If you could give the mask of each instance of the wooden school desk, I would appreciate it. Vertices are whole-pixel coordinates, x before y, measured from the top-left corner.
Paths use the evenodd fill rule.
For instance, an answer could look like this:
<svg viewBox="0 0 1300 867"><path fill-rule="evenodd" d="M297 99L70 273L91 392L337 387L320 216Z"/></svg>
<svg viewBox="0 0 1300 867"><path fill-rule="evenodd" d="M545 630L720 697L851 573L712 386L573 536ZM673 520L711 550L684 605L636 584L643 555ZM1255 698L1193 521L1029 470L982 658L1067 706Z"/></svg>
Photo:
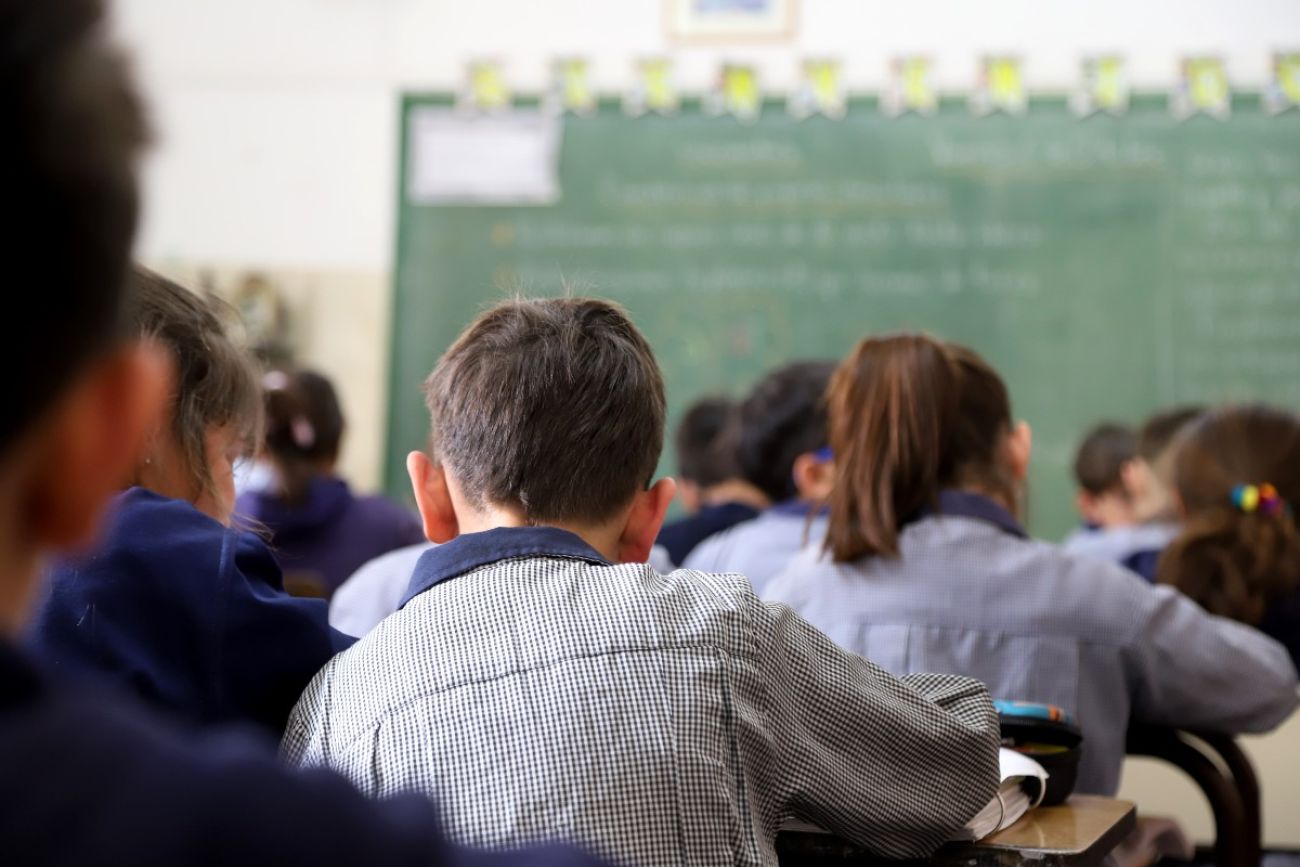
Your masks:
<svg viewBox="0 0 1300 867"><path fill-rule="evenodd" d="M783 832L778 836L777 849L781 864L790 867L798 865L878 865L925 864L952 867L1011 867L1018 864L1039 867L1092 867L1100 864L1136 825L1135 807L1131 802L1095 796L1077 795L1061 806L1040 808L1031 812L1010 828L974 844L949 844L925 862L898 862L875 857L832 835L800 832Z"/></svg>

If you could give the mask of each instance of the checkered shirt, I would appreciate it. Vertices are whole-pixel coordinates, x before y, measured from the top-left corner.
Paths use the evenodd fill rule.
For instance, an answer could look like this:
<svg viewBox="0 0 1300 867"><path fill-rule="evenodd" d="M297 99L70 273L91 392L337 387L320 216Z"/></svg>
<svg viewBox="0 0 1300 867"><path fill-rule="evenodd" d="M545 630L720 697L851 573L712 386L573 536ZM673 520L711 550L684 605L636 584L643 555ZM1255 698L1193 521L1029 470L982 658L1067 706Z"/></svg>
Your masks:
<svg viewBox="0 0 1300 867"><path fill-rule="evenodd" d="M985 687L965 677L923 674L897 679L861 657L844 651L784 606L760 602L742 575L678 571L664 575L645 565L605 566L596 559L533 553L488 563L421 591L355 646L336 657L314 678L292 715L281 751L292 765L333 767L373 797L415 789L435 797L449 835L462 842L497 849L551 838L572 841L625 864L777 864L773 841L782 822L791 816L814 822L883 856L904 857L928 854L989 800L998 782L998 720Z"/></svg>

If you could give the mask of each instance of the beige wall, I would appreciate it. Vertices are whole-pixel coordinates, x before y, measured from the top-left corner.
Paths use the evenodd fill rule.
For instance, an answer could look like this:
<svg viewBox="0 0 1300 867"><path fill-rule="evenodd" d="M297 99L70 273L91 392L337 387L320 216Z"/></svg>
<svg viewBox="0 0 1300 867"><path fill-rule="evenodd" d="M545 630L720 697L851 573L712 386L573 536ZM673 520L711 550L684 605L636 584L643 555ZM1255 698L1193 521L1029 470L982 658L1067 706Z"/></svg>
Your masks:
<svg viewBox="0 0 1300 867"><path fill-rule="evenodd" d="M1242 743L1252 759L1261 784L1265 844L1270 847L1300 849L1300 715L1296 715L1276 732L1266 736L1242 738ZM1136 802L1143 814L1176 817L1194 841L1209 843L1213 838L1213 822L1208 806L1189 778L1170 765L1150 759L1131 759L1126 763L1120 796Z"/></svg>

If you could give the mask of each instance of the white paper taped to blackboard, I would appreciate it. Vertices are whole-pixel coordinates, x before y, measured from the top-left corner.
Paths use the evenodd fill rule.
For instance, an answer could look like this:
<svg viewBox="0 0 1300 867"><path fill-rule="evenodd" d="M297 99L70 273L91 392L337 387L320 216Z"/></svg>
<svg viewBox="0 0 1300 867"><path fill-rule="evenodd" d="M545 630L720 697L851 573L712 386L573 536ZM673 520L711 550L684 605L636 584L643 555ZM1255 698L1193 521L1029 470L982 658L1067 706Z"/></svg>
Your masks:
<svg viewBox="0 0 1300 867"><path fill-rule="evenodd" d="M539 110L518 110L500 114L468 114L451 108L431 107L414 110L410 115L407 192L411 204L444 205L448 204L545 205L559 200L558 163L562 123L557 115Z"/></svg>

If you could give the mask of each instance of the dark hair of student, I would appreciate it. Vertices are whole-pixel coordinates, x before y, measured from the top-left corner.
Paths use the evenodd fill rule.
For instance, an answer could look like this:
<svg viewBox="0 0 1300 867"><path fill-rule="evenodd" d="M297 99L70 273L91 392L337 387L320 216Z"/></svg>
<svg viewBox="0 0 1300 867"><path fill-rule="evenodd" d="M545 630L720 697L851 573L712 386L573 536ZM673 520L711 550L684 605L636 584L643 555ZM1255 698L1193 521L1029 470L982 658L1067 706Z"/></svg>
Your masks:
<svg viewBox="0 0 1300 867"><path fill-rule="evenodd" d="M264 377L266 414L265 449L277 468L281 486L280 495L289 504L300 504L305 498L309 482L315 474L331 471L339 456L345 423L337 392L328 378L314 371L303 370L291 373L273 372Z"/></svg>
<svg viewBox="0 0 1300 867"><path fill-rule="evenodd" d="M1164 410L1149 417L1139 429L1137 437L1137 454L1148 463L1153 463L1160 458L1182 429L1205 412L1205 408L1201 406L1181 406Z"/></svg>
<svg viewBox="0 0 1300 867"><path fill-rule="evenodd" d="M1289 411L1262 405L1224 407L1201 416L1179 438L1174 459L1175 485L1185 511L1184 530L1160 557L1156 580L1175 586L1211 612L1257 626L1271 603L1300 590L1300 538L1293 509L1300 505L1300 418ZM1236 486L1274 485L1279 500L1246 508L1233 501Z"/></svg>
<svg viewBox="0 0 1300 867"><path fill-rule="evenodd" d="M204 298L151 271L137 266L133 272L126 321L133 333L157 341L170 355L176 368L170 409L172 433L179 445L196 490L210 490L213 481L209 476L206 454L206 436L213 427L235 426L253 448L261 434L262 414L261 390L251 360L230 338L218 312L222 306L214 299Z"/></svg>
<svg viewBox="0 0 1300 867"><path fill-rule="evenodd" d="M1079 486L1090 494L1100 495L1121 487L1123 468L1137 456L1137 435L1130 427L1114 423L1102 423L1090 430L1079 447L1074 463L1074 473Z"/></svg>
<svg viewBox="0 0 1300 867"><path fill-rule="evenodd" d="M675 443L679 476L683 480L693 482L703 490L741 476L736 457L736 422L738 415L736 401L724 396L712 396L699 399L689 407L675 433Z"/></svg>
<svg viewBox="0 0 1300 867"><path fill-rule="evenodd" d="M758 488L775 504L797 496L793 473L795 460L802 454L814 452L828 445L825 394L835 363L828 361L800 361L772 371L759 382L740 406L738 423L737 456L742 476Z"/></svg>
<svg viewBox="0 0 1300 867"><path fill-rule="evenodd" d="M5 214L0 253L6 265L6 291L15 308L0 347L0 368L5 370L4 412L0 414L0 449L6 448L30 426L92 357L111 346L116 337L137 213L136 160L147 136L143 111L121 57L103 42L103 4L97 0L66 0L62 2L5 2L0 5L0 108L6 119L6 133L0 137L0 178Z"/></svg>
<svg viewBox="0 0 1300 867"><path fill-rule="evenodd" d="M907 333L863 339L837 368L829 389L830 443L835 455L837 482L830 498L830 521L825 546L836 562L849 562L865 556L898 556L898 537L903 527L927 509L935 507L942 488L973 487L1014 500L1015 484L997 459L1001 444L1013 425L1009 397L1001 377L979 356L967 348L945 343L928 335Z"/></svg>
<svg viewBox="0 0 1300 867"><path fill-rule="evenodd" d="M663 447L665 407L663 380L651 347L619 306L601 299L567 298L512 300L480 314L442 358L426 383L426 397L432 420L432 457L453 471L466 498L475 509L491 504L515 508L530 522L605 522L650 484Z"/></svg>

